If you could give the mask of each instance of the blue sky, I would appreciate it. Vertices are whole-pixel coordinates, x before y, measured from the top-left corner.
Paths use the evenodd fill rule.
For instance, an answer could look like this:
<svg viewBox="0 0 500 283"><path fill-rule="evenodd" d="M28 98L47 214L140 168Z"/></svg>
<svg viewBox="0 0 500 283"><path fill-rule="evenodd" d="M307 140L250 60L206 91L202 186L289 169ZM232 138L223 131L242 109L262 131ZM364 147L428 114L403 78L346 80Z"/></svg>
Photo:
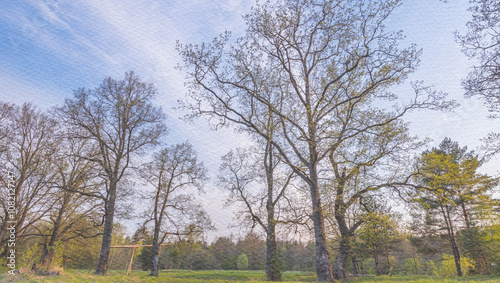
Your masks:
<svg viewBox="0 0 500 283"><path fill-rule="evenodd" d="M0 13L0 100L15 103L31 102L43 108L60 105L79 87L95 88L107 76L121 78L126 71L133 70L144 80L155 84L159 90L157 101L169 116L170 133L167 143L174 143L189 140L200 153L200 157L209 166L213 180L221 157L232 147L248 142L230 129L212 132L203 119L190 125L178 119L183 114L172 109L178 99L182 99L187 90L183 87L184 73L173 68L181 61L175 49L176 43L199 43L209 40L228 29L236 37L246 30L241 15L249 12L254 0L184 1L169 0L165 1L140 0L136 1L47 0L43 1L21 1L3 1ZM434 140L429 146L435 146L446 136L472 149L480 145L480 139L489 132L496 131L495 122L484 118L487 114L486 108L476 99L464 99L460 82L467 75L472 62L460 52L460 48L454 40L453 31L465 31L465 23L470 17L467 0L454 0L447 3L437 0L406 0L386 23L389 29L402 29L406 37L404 44L414 43L423 50L420 67L397 92L410 93L409 81L421 80L435 89L449 93L449 97L458 101L462 105L453 112L415 112L408 117L412 133L422 138L428 137ZM230 213L222 211L221 192L209 184L204 199L215 223L222 231L231 220ZM497 173L496 159L485 166L485 171L491 174Z"/></svg>

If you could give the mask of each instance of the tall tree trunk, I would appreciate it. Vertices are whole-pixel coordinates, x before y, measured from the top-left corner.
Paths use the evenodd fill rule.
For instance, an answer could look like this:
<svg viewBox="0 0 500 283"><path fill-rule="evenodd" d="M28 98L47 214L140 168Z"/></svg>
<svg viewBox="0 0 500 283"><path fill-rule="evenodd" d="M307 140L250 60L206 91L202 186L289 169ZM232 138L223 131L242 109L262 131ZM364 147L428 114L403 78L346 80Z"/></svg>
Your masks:
<svg viewBox="0 0 500 283"><path fill-rule="evenodd" d="M461 206L462 210L462 214L463 212L464 219L467 229L470 229L471 227L471 225L467 209L466 209L464 201L463 200Z"/></svg>
<svg viewBox="0 0 500 283"><path fill-rule="evenodd" d="M310 87L307 76L306 78L305 91L305 101L308 108L307 111L308 131L309 137L309 157L308 168L310 181L309 179L308 183L310 190L313 211L312 218L314 228L315 246L315 259L317 278L319 282L329 282L334 281L333 272L330 260L326 237L323 210L321 202L321 196L319 188L318 171L317 172L318 154L316 140L316 134L317 126L312 115Z"/></svg>
<svg viewBox="0 0 500 283"><path fill-rule="evenodd" d="M156 194L153 215L154 213L154 233L153 238L151 259L152 263L150 276L159 276L159 252L161 243L159 238L160 236L161 223L163 218L163 214L165 210L166 203L168 199L169 192L167 188L167 194L163 200L162 206L158 212L158 206L160 202L160 194L162 187L162 179L160 176L158 179L158 184Z"/></svg>
<svg viewBox="0 0 500 283"><path fill-rule="evenodd" d="M317 180L317 173L314 167L311 171L312 182L309 184L310 188L313 212L312 217L314 228L316 260L316 270L318 281L323 282L329 282L333 281L332 267L330 263L330 256L328 250L326 238L326 234L324 228L324 219L320 197L319 187Z"/></svg>
<svg viewBox="0 0 500 283"><path fill-rule="evenodd" d="M159 225L155 225L154 235L153 240L152 247L152 251L151 260L152 258L151 276L159 276L159 250L160 246L159 237L160 227Z"/></svg>
<svg viewBox="0 0 500 283"><path fill-rule="evenodd" d="M335 261L333 269L333 275L335 279L342 279L347 277L346 268L346 261L348 256L350 252L350 241L352 236L354 232L348 228L345 216L346 205L343 199L343 195L345 183L345 171L339 179L338 177L338 186L336 190L336 196L334 208L334 214L339 230L341 237L339 248Z"/></svg>
<svg viewBox="0 0 500 283"><path fill-rule="evenodd" d="M44 268L49 269L53 258L55 245L54 246L55 242L53 240L53 234L50 239L48 244L44 245L42 254L40 258L40 265L39 269Z"/></svg>
<svg viewBox="0 0 500 283"><path fill-rule="evenodd" d="M46 267L48 269L50 266L54 254L55 244L58 238L58 234L62 220L62 214L64 210L65 209L61 209L57 218L54 224L53 231L50 237L49 243L48 244L44 246L44 249L42 255L40 259L40 267L42 268Z"/></svg>
<svg viewBox="0 0 500 283"><path fill-rule="evenodd" d="M59 230L60 230L64 214L71 198L71 193L65 192L63 195L63 202L60 207L58 213L53 229L48 245L44 246L44 250L40 259L40 267L44 267L49 268L53 258L55 246L56 243L59 238Z"/></svg>
<svg viewBox="0 0 500 283"><path fill-rule="evenodd" d="M275 224L272 222L275 220L268 216L269 221L268 224L266 244L267 251L266 254L266 277L268 281L282 281L282 275L281 271L279 267L277 251L277 246L275 234Z"/></svg>
<svg viewBox="0 0 500 283"><path fill-rule="evenodd" d="M339 248L334 264L333 269L333 273L335 277L335 279L339 280L347 277L346 270L346 261L350 251L349 235L341 235L341 238Z"/></svg>
<svg viewBox="0 0 500 283"><path fill-rule="evenodd" d="M264 164L266 172L267 184L267 199L266 208L267 212L266 247L266 277L268 281L282 281L282 275L278 261L275 225L276 227L274 216L275 211L274 196L274 176L273 153L271 141L268 141L266 147L266 154Z"/></svg>
<svg viewBox="0 0 500 283"><path fill-rule="evenodd" d="M110 252L111 243L112 237L113 224L115 208L116 196L117 182L114 180L110 182L109 194L109 198L106 204L106 211L104 219L104 223L103 236L100 254L98 262L95 273L95 275L105 275L107 271L107 264Z"/></svg>
<svg viewBox="0 0 500 283"><path fill-rule="evenodd" d="M443 207L443 205L440 205L441 209L446 225L446 229L447 227L449 237L452 247L452 251L458 276L463 276L463 274L461 268L460 258L460 254L456 240L452 223L449 212L449 210L447 206Z"/></svg>
<svg viewBox="0 0 500 283"><path fill-rule="evenodd" d="M380 263L379 258L378 251L376 246L374 246L374 259L375 263L376 275L379 276L381 274L380 269Z"/></svg>

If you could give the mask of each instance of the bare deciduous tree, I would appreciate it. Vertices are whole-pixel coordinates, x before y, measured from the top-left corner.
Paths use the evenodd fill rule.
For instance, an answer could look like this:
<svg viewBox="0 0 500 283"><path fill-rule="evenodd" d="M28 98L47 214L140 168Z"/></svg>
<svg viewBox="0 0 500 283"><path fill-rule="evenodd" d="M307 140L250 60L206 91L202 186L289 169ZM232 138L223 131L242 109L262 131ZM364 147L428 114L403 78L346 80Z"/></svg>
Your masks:
<svg viewBox="0 0 500 283"><path fill-rule="evenodd" d="M323 205L321 199L319 166L347 142L369 132L383 129L387 124L399 119L411 109L423 107L435 107L440 94L430 92L422 98L419 91L408 103L394 108L392 112L374 111L376 100L392 100L398 97L388 92L388 88L401 82L416 68L419 53L414 46L404 49L398 49L398 42L402 37L402 32L387 32L384 28L384 22L399 4L398 0L378 1L315 1L311 0L293 1L284 0L274 4L257 5L245 18L248 26L246 35L227 48L229 37L228 32L209 44L178 46L188 71L191 89L190 96L195 102L183 105L192 111L194 117L203 115L215 119L218 125L230 123L246 129L270 141L283 160L309 187L316 248L316 270L319 281L333 281L333 275L325 234ZM259 112L253 111L255 105L270 110L279 122L279 128L272 139L260 122ZM340 278L342 274L336 273L335 277Z"/></svg>
<svg viewBox="0 0 500 283"><path fill-rule="evenodd" d="M242 211L238 212L238 218L253 226L260 226L266 234L266 276L269 281L281 281L282 277L277 252L277 231L276 226L280 224L289 225L297 225L307 221L309 214L305 213L302 207L298 207L295 195L289 192L291 189L294 175L291 169L284 167L278 156L272 151L272 143L266 142L264 150L250 149L245 150L239 148L235 151L231 151L222 158L223 162L220 169L219 182L222 187L231 192L227 204L239 203L244 207Z"/></svg>
<svg viewBox="0 0 500 283"><path fill-rule="evenodd" d="M326 208L327 213L336 220L336 227L340 235L340 244L334 266L334 273L340 278L346 277L346 261L351 249L351 240L357 230L367 218L359 217L359 214L369 212L364 202L371 194L378 193L381 189L390 188L400 188L404 186L410 186L412 181L412 174L411 169L408 165L411 158L411 152L423 144L409 135L407 125L398 119L393 120L393 114L372 110L351 109L352 117L346 116L344 120L354 119L355 114L366 117L361 123L374 124L380 125L358 134L356 138L347 140L334 151L330 152L329 159L333 183L327 184L329 189L325 190L331 201ZM348 218L348 212L359 204L360 210L358 215L350 213L355 217ZM343 126L348 127L353 124L349 123Z"/></svg>
<svg viewBox="0 0 500 283"><path fill-rule="evenodd" d="M10 134L11 129L8 126L9 122L8 122L11 117L12 117L12 113L14 106L10 104L2 102L0 102L0 154L1 154L6 151L6 143L8 138Z"/></svg>
<svg viewBox="0 0 500 283"><path fill-rule="evenodd" d="M51 191L50 184L55 177L53 162L53 158L57 152L57 145L55 137L57 130L57 125L56 121L30 104L25 104L21 106L12 106L4 124L9 134L5 146L5 151L2 157L3 161L1 165L4 172L11 171L15 174L14 194L9 194L7 189L2 190L2 200L1 205L3 210L2 223L0 230L0 246L5 247L3 254L8 250L7 242L10 238L6 236L7 228L14 226L16 235L14 244L16 245L32 232L33 225L42 219L52 207L55 201L50 195ZM10 210L15 219L10 219L8 209L9 203L14 203L15 211ZM2 186L8 187L8 181L5 174L1 174Z"/></svg>
<svg viewBox="0 0 500 283"><path fill-rule="evenodd" d="M153 106L151 102L156 93L156 88L151 84L144 83L132 72L127 72L123 80L117 80L110 78L105 79L99 87L94 89L80 89L74 93L74 99L67 99L64 106L58 109L63 121L69 125L78 129L73 137L90 140L98 149L93 156L80 156L88 159L101 168L107 182L105 194L99 196L105 203L103 239L100 256L95 275L105 275L110 251L111 239L116 206L117 191L120 187L120 182L132 164L137 161L133 158L148 148L157 145L166 131L166 127L163 122L165 117L160 108Z"/></svg>
<svg viewBox="0 0 500 283"><path fill-rule="evenodd" d="M52 189L50 197L54 198L55 202L49 213L48 219L37 224L40 234L44 239L42 254L40 258L40 264L39 268L50 268L51 262L58 244L80 237L87 238L98 236L89 232L101 224L98 219L98 213L104 204L94 197L86 195L90 191L95 191L97 187L102 186L102 182L98 175L98 172L91 161L80 156L91 156L94 149L88 146L89 141L81 139L67 139L63 133L59 140L59 152L53 160L56 176L50 185Z"/></svg>
<svg viewBox="0 0 500 283"><path fill-rule="evenodd" d="M479 60L480 65L474 67L472 71L463 83L466 91L466 96L473 96L477 95L484 99L491 111L496 112L500 110L500 103L499 99L500 95L500 8L497 1L493 0L471 0L469 10L472 14L473 18L467 23L468 31L466 34L456 34L457 41L462 45L463 51L468 56Z"/></svg>
<svg viewBox="0 0 500 283"><path fill-rule="evenodd" d="M186 236L203 231L205 229L211 229L212 225L208 217L199 205L195 203L192 196L188 193L181 194L179 193L193 187L202 193L202 183L207 179L206 174L206 170L201 162L197 162L197 154L189 143L185 143L179 144L165 148L155 155L153 162L145 165L141 172L144 178L147 182L155 187L152 197L153 205L148 222L152 220L154 225L153 232L152 263L151 275L158 276L159 260L159 252L160 246L168 236Z"/></svg>
<svg viewBox="0 0 500 283"><path fill-rule="evenodd" d="M468 30L466 34L456 34L456 39L462 47L463 52L471 58L478 60L479 65L473 67L473 69L462 83L466 91L466 97L478 96L482 99L491 112L490 118L499 118L498 113L500 110L500 6L497 0L471 0L469 11L472 12L472 19L467 24ZM485 139L486 143L485 147L491 155L500 152L500 133L491 133Z"/></svg>

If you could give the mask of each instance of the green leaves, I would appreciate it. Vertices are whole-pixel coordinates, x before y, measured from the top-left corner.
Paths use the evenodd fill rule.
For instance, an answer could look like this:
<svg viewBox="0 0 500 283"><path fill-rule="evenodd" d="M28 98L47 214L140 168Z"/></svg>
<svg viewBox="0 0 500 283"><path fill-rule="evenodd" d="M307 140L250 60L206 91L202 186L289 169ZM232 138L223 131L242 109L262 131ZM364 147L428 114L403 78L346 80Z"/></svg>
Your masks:
<svg viewBox="0 0 500 283"><path fill-rule="evenodd" d="M467 153L467 147L460 148L457 143L445 138L438 148L434 148L430 151L425 151L418 161L417 178L424 188L417 193L416 201L426 203L430 205L433 203L454 206L474 206L477 208L485 204L494 204L489 194L492 188L498 183L498 179L479 173L478 170L482 163L478 156L472 151Z"/></svg>
<svg viewBox="0 0 500 283"><path fill-rule="evenodd" d="M249 265L248 258L246 254L240 254L237 258L237 266L238 270L247 270Z"/></svg>

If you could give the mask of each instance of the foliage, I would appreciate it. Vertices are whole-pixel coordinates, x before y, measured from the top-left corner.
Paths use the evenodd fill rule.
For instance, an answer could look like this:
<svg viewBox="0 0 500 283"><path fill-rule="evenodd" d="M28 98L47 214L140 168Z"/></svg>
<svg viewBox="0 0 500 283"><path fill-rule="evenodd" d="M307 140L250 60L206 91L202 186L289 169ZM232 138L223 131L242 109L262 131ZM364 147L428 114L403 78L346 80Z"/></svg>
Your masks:
<svg viewBox="0 0 500 283"><path fill-rule="evenodd" d="M248 268L248 258L246 254L240 254L237 258L237 266L238 270L247 270Z"/></svg>
<svg viewBox="0 0 500 283"><path fill-rule="evenodd" d="M226 270L236 270L236 260L237 256L235 243L229 238L225 237L218 237L216 241L211 245L210 250L211 257L216 263L219 268Z"/></svg>
<svg viewBox="0 0 500 283"><path fill-rule="evenodd" d="M491 263L495 261L496 254L498 253L498 242L494 239L493 235L490 231L494 230L494 227L484 227L486 228L478 227L472 227L469 229L464 229L460 234L460 238L465 255L466 255L475 261L475 269L472 271L477 274L482 273L490 273L489 271Z"/></svg>
<svg viewBox="0 0 500 283"><path fill-rule="evenodd" d="M423 270L424 265L423 260L419 257L415 258L405 258L404 263L400 266L397 269L397 274L404 275L421 275L424 273Z"/></svg>
<svg viewBox="0 0 500 283"><path fill-rule="evenodd" d="M207 262L208 247L203 242L197 241L193 242L182 240L170 245L161 247L160 269L176 269L199 270L215 268Z"/></svg>
<svg viewBox="0 0 500 283"><path fill-rule="evenodd" d="M213 243L208 244L199 239L195 240L173 242L168 245L162 246L159 265L160 269L178 269L201 270L212 269L233 270L237 270L237 260L239 255L246 254L248 261L248 269L253 270L264 270L266 259L266 245L265 241L253 233L249 233L246 237L235 241L228 237L219 237ZM314 271L314 243L287 242L277 241L278 249L274 264L282 271ZM137 269L144 270L149 269L151 262L150 258L151 248L147 247L142 249L138 256L137 265ZM148 244L147 239L151 237L149 231L146 237L138 235L144 233L143 228L136 232L134 239L146 239L144 243ZM113 260L114 263L119 255L119 249L116 249L116 254ZM109 267L112 269L116 267Z"/></svg>
<svg viewBox="0 0 500 283"><path fill-rule="evenodd" d="M139 244L148 245L152 243L152 231L145 226L140 226L134 233L132 237L132 243ZM138 262L142 270L151 270L152 266L151 256L152 256L152 247L143 247L138 255Z"/></svg>
<svg viewBox="0 0 500 283"><path fill-rule="evenodd" d="M215 120L214 127L231 124L267 147L252 158L256 161L234 178L228 172L245 163L245 159L230 152L224 159L230 166L223 167L222 180L238 202L246 204L245 220L262 227L277 245L277 254L269 257L274 271L281 276L282 270L303 270L308 272L283 272L284 279L315 280L310 272L316 269L319 281L332 280L329 248L337 257L333 271L335 277L345 277L346 258L352 257L354 269L357 258L369 273L381 274L385 263L389 274L441 276L500 273L500 241L499 202L492 197L499 180L479 172L486 159L448 139L417 158L413 173L416 183L410 184L403 166L407 153L422 144L409 135L409 126L402 118L413 109L424 108L446 109L454 104L440 102L444 96L415 83L415 97L390 109L385 104L399 98L388 91L405 80L416 68L420 53L415 46L398 48L404 34L385 30L384 22L402 2L398 0L368 1L347 1L284 0L259 3L244 18L247 24L246 34L234 41L227 32L208 44L179 46L188 74L191 101L182 104L190 117L205 116ZM142 167L140 157L159 144L166 131L163 111L152 103L157 88L141 81L132 71L122 80L106 79L95 89L79 89L55 111L42 112L30 103L19 106L0 103L0 167L16 172L16 225L19 266L29 271L49 250L53 255L52 265L84 269L95 267L98 260L97 273L104 274L107 268L124 269L133 249L110 249L110 245L170 242L162 250L159 269L225 269L221 271L192 272L171 270L162 273L169 281L234 280L263 280L262 272L238 272L233 269L262 270L265 266L266 239L252 233L236 241L231 237L220 237L210 244L205 242L201 229L211 226L207 216L189 193L174 196L171 189L189 184L200 191L206 170L196 160L196 153L188 142L165 148L156 154L152 163ZM479 62L464 82L467 96L480 96L496 118L500 111L500 11L497 0L470 0L472 16L467 34L456 36L464 52ZM138 171L158 189L151 195L144 225L131 240L114 218L122 213L121 199L132 192L125 182L132 168L143 168ZM404 185L415 188L412 207L421 225L412 225L411 244L405 244L395 215L369 202L384 188L397 190ZM314 236L314 242L276 242L276 231L265 227L289 217L282 222L306 225ZM296 212L293 189L284 190L288 184L295 185L298 179L308 186L311 205L304 209L312 223ZM152 255L160 250L140 247L132 257L138 259L133 267L150 268ZM486 140L490 155L500 151L500 133L491 133ZM106 277L111 281L153 281L138 272L132 277ZM69 272L62 280L102 280L92 276ZM4 213L0 233L0 245L2 249L8 238L6 222L8 214ZM251 195L253 188L267 183L267 190ZM181 178L173 168L195 173ZM443 244L447 236L454 255ZM18 279L46 280L22 275ZM3 193L3 212L7 210ZM377 276L373 281L389 279ZM334 240L326 238L336 233Z"/></svg>
<svg viewBox="0 0 500 283"><path fill-rule="evenodd" d="M88 269L95 265L99 255L99 251L101 240L99 237L92 237L90 238L75 238L63 243L63 267L73 269ZM94 233L98 233L100 230L95 229Z"/></svg>
<svg viewBox="0 0 500 283"><path fill-rule="evenodd" d="M475 263L474 274L500 274L500 226L498 223L498 219L494 219L493 223L490 225L479 226L463 231L460 236L466 256L474 260Z"/></svg>
<svg viewBox="0 0 500 283"><path fill-rule="evenodd" d="M457 275L457 272L454 260L454 257L451 255L443 254L442 257L442 261L441 265L439 269L439 275L444 277L455 276ZM474 261L470 259L463 256L460 259L460 263L462 268L462 272L466 275L468 274L470 270L474 269L474 265L475 265Z"/></svg>
<svg viewBox="0 0 500 283"><path fill-rule="evenodd" d="M270 258L271 264L271 272L278 278L280 278L281 279L276 281L281 281L282 275L283 277L283 272L285 269L285 262L283 258L283 256L280 249L278 249L276 254L272 255L271 260Z"/></svg>
<svg viewBox="0 0 500 283"><path fill-rule="evenodd" d="M433 260L429 260L429 261L425 263L426 270L426 274L432 276L438 276L439 274L439 270L437 266L436 265Z"/></svg>
<svg viewBox="0 0 500 283"><path fill-rule="evenodd" d="M462 272L459 245L457 236L461 230L465 249L473 250L474 245L481 249L478 235L474 232L474 228L490 216L494 211L497 201L491 197L492 190L498 183L498 179L478 172L478 168L482 165L482 160L472 151L467 153L467 147L460 148L458 144L445 137L439 147L423 153L418 161L416 175L421 187L414 196L414 200L425 213L429 219L434 218L434 224L438 230L444 230L450 242L456 266L456 271L459 276L468 272L469 265ZM442 265L442 274L452 274L451 270L446 265ZM435 215L440 214L440 221ZM468 254L474 255L475 251Z"/></svg>
<svg viewBox="0 0 500 283"><path fill-rule="evenodd" d="M64 247L61 240L58 240L54 246L48 247L54 252L50 267L51 266L56 267L56 268L63 267L64 257L63 258L64 252Z"/></svg>
<svg viewBox="0 0 500 283"><path fill-rule="evenodd" d="M18 265L25 270L29 271L30 270L32 265L37 263L38 262L41 255L40 251L40 247L37 245L32 245L22 252Z"/></svg>
<svg viewBox="0 0 500 283"><path fill-rule="evenodd" d="M314 253L315 251L313 242L303 243L296 241L289 241L287 242L278 242L279 249L278 255L282 255L283 263L283 270L308 271L314 271Z"/></svg>
<svg viewBox="0 0 500 283"><path fill-rule="evenodd" d="M457 143L445 138L439 146L439 148L434 148L430 151L424 152L421 161L421 167L422 179L429 188L431 193L436 196L438 202L457 206L462 205L467 206L472 205L479 210L477 213L479 218L481 210L487 209L488 205L492 205L495 203L488 194L494 186L498 183L497 179L478 172L479 167L484 163L474 151L467 152L467 147L460 148ZM470 222L465 224L470 226L473 219L465 219Z"/></svg>
<svg viewBox="0 0 500 283"><path fill-rule="evenodd" d="M358 217L363 218L363 223L358 229L355 240L351 243L353 255L358 259L363 259L371 256L375 261L375 269L377 274L389 274L394 267L395 258L391 260L391 252L396 244L406 238L398 222L399 214L393 212L385 206L372 202L364 205L368 211Z"/></svg>
<svg viewBox="0 0 500 283"><path fill-rule="evenodd" d="M266 256L266 241L261 237L253 232L249 232L244 238L238 240L236 244L236 248L239 253L243 253L248 257L249 263L249 270L261 270L265 268Z"/></svg>
<svg viewBox="0 0 500 283"><path fill-rule="evenodd" d="M365 259L362 263L363 269L364 270L366 274L373 275L377 274L376 273L375 264L375 260L372 258L367 258L369 259Z"/></svg>

